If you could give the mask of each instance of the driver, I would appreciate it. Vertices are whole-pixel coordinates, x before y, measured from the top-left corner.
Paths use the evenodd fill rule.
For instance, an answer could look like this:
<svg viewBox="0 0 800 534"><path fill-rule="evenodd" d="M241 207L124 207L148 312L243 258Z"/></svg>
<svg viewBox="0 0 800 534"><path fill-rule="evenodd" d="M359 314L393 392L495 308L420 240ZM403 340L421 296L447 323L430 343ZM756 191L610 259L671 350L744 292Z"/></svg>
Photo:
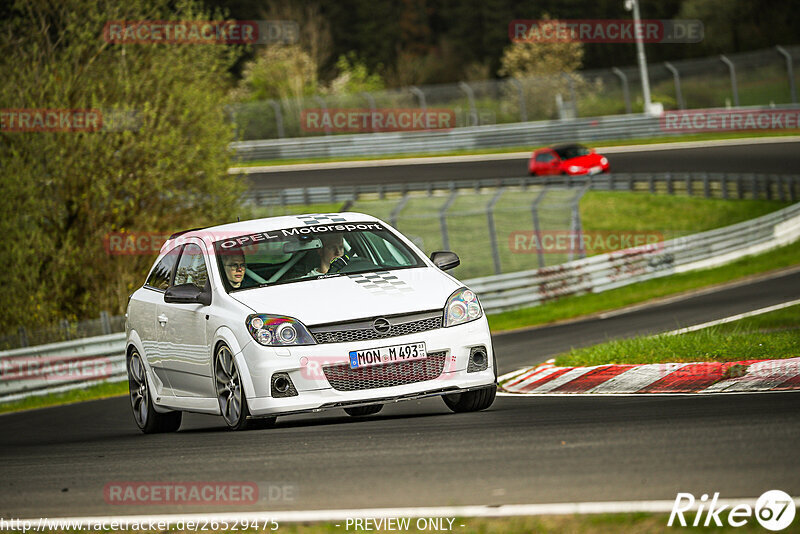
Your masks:
<svg viewBox="0 0 800 534"><path fill-rule="evenodd" d="M223 269L228 282L232 288L237 289L241 287L243 282L247 266L244 255L241 250L237 250L223 256L222 261Z"/></svg>
<svg viewBox="0 0 800 534"><path fill-rule="evenodd" d="M323 244L322 248L317 249L318 259L318 265L305 276L314 276L328 273L333 265L335 273L346 264L348 259L344 252L343 237L341 233L324 234L320 238Z"/></svg>

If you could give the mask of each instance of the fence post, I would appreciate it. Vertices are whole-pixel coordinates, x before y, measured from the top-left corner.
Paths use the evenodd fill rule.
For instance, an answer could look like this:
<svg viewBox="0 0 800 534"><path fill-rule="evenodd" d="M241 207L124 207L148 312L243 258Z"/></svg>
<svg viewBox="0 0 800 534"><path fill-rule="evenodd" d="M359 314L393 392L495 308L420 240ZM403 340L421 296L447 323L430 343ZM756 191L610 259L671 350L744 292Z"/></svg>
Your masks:
<svg viewBox="0 0 800 534"><path fill-rule="evenodd" d="M318 102L323 112L327 115L327 107L325 102L323 98L319 95L314 95L314 99ZM326 122L325 129L325 135L331 135L331 131L330 126L328 121L324 121Z"/></svg>
<svg viewBox="0 0 800 534"><path fill-rule="evenodd" d="M466 124L463 126L478 126L479 124L478 114L475 105L474 97L474 93L471 87L466 83L466 82L462 81L458 83L459 88L466 93L468 99L470 110L470 124Z"/></svg>
<svg viewBox="0 0 800 534"><path fill-rule="evenodd" d="M776 183L778 191L780 201L783 202L786 200L784 188L784 179L782 176L778 175L776 177Z"/></svg>
<svg viewBox="0 0 800 534"><path fill-rule="evenodd" d="M687 196L693 196L693 190L692 175L691 173L687 173L685 181L685 185L687 193Z"/></svg>
<svg viewBox="0 0 800 534"><path fill-rule="evenodd" d="M521 81L515 78L510 78L511 83L513 83L517 88L519 95L520 119L521 122L527 122L527 113L525 100L524 93L524 89Z"/></svg>
<svg viewBox="0 0 800 534"><path fill-rule="evenodd" d="M685 105L682 94L681 88L681 84L679 72L670 62L665 62L664 65L666 69L670 71L673 75L676 95L676 99L678 106L681 110L685 109Z"/></svg>
<svg viewBox="0 0 800 534"><path fill-rule="evenodd" d="M620 78L622 87L625 104L626 113L631 115L632 111L629 88L628 79L625 73L620 69L616 67L612 67L612 72Z"/></svg>
<svg viewBox="0 0 800 534"><path fill-rule="evenodd" d="M751 177L751 193L752 197L754 200L759 198L759 183L758 176L754 173Z"/></svg>
<svg viewBox="0 0 800 534"><path fill-rule="evenodd" d="M655 194L655 182L654 177L651 173L648 177L648 181L649 191L651 194Z"/></svg>
<svg viewBox="0 0 800 534"><path fill-rule="evenodd" d="M738 88L736 76L735 67L733 63L724 55L720 55L720 60L729 68L733 99L734 107L739 107L739 101Z"/></svg>
<svg viewBox="0 0 800 534"><path fill-rule="evenodd" d="M765 191L767 200L771 200L773 199L772 188L773 179L771 175L765 175L764 180L765 178L765 186L766 190Z"/></svg>
<svg viewBox="0 0 800 534"><path fill-rule="evenodd" d="M374 113L376 109L376 105L374 97L368 92L362 91L360 94L366 99L369 105L371 113ZM370 120L371 126L371 130L375 133L375 128L374 121Z"/></svg>
<svg viewBox="0 0 800 534"><path fill-rule="evenodd" d="M284 138L285 134L283 122L281 109L279 104L274 100L268 100L275 114L275 118L278 136L280 138Z"/></svg>
<svg viewBox="0 0 800 534"><path fill-rule="evenodd" d="M721 177L721 182L722 198L726 200L729 198L728 189L727 178L727 174L723 173Z"/></svg>
<svg viewBox="0 0 800 534"><path fill-rule="evenodd" d="M499 187L497 191L487 205L486 210L488 227L492 252L495 274L501 274L501 267L493 213L494 207L495 205L502 195L504 191L504 187Z"/></svg>
<svg viewBox="0 0 800 534"><path fill-rule="evenodd" d="M738 199L743 199L744 197L744 191L742 177L741 175L737 175L736 179L737 193Z"/></svg>
<svg viewBox="0 0 800 534"><path fill-rule="evenodd" d="M20 347L27 347L29 346L29 342L27 334L27 332L24 326L20 326L18 329Z"/></svg>
<svg viewBox="0 0 800 534"><path fill-rule="evenodd" d="M100 317L101 325L103 334L111 334L111 328L110 319L109 315L107 311L100 311Z"/></svg>
<svg viewBox="0 0 800 534"><path fill-rule="evenodd" d="M66 340L70 340L71 339L70 332L70 328L69 321L65 319L60 320L60 325L64 333L65 338Z"/></svg>
<svg viewBox="0 0 800 534"><path fill-rule="evenodd" d="M704 197L709 199L711 195L710 190L710 182L708 173L704 173L703 177L703 181Z"/></svg>
<svg viewBox="0 0 800 534"><path fill-rule="evenodd" d="M409 197L407 193L405 193L401 199L392 211L390 215L390 224L396 229L398 228L397 221L397 217L400 211L404 208L408 201Z"/></svg>
<svg viewBox="0 0 800 534"><path fill-rule="evenodd" d="M785 57L786 61L787 74L789 80L792 103L797 103L797 94L793 71L793 62L792 57L788 51L784 47L780 46L776 46L777 52Z"/></svg>
<svg viewBox="0 0 800 534"><path fill-rule="evenodd" d="M449 238L446 219L446 211L452 206L458 194L458 189L453 189L447 200L439 212L440 226L442 236L443 250L450 250Z"/></svg>
<svg viewBox="0 0 800 534"><path fill-rule="evenodd" d="M426 98L424 92L416 86L410 86L408 90L418 98L419 104L423 111L423 115L427 115L427 111Z"/></svg>
<svg viewBox="0 0 800 534"><path fill-rule="evenodd" d="M582 222L579 209L579 203L583 196L589 188L588 182L584 187L580 189L572 199L572 226L573 236L578 236L578 246L579 258L586 258L586 253L583 245L582 232ZM572 250L569 255L572 256Z"/></svg>
<svg viewBox="0 0 800 534"><path fill-rule="evenodd" d="M532 203L532 216L534 228L535 242L537 246L537 257L539 265L539 268L543 268L545 264L541 242L541 232L538 214L538 206L540 202L544 197L547 191L547 187L544 187L537 196Z"/></svg>

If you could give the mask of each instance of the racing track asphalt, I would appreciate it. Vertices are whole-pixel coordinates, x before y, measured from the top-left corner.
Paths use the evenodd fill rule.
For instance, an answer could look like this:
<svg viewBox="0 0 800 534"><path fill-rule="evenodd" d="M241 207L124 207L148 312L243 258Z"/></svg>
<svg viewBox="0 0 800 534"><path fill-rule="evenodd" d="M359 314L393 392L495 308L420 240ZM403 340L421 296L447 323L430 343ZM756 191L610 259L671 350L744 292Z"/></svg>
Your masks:
<svg viewBox="0 0 800 534"><path fill-rule="evenodd" d="M749 145L714 146L649 151L638 149L617 152L607 155L614 173L655 172L717 172L795 174L800 168L800 142L789 142L761 143ZM255 173L247 176L251 187L264 188L366 184L462 180L521 177L527 173L527 162L527 158L405 165L400 160L395 164L367 167L335 168Z"/></svg>
<svg viewBox="0 0 800 534"><path fill-rule="evenodd" d="M0 518L262 510L289 510L633 500L674 500L677 492L720 493L721 498L755 497L772 488L800 495L800 393L782 393L714 396L542 397L499 397L487 412L451 415L439 398L389 405L378 415L363 419L348 418L342 410L279 419L276 428L236 433L225 430L219 417L188 415L178 434L145 436L136 431L126 397L0 416ZM536 361L576 343L592 343L606 337L672 329L795 298L800 294L800 274L795 273L604 319L596 319L496 337L501 370ZM256 506L115 506L104 503L104 485L122 481L234 481L259 483L264 490Z"/></svg>

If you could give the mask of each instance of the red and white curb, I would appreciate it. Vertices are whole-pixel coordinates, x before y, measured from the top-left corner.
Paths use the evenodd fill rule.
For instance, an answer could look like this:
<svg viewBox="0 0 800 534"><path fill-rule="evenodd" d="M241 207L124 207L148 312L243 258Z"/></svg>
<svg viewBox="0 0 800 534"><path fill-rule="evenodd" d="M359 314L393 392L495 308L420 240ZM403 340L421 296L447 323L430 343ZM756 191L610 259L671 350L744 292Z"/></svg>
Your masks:
<svg viewBox="0 0 800 534"><path fill-rule="evenodd" d="M622 365L611 364L588 367L556 367L553 360L537 366L521 369L497 378L502 392L527 395L578 394L661 394L678 393L689 394L758 392L800 390L800 358L771 360L747 360L732 362L707 362Z"/></svg>

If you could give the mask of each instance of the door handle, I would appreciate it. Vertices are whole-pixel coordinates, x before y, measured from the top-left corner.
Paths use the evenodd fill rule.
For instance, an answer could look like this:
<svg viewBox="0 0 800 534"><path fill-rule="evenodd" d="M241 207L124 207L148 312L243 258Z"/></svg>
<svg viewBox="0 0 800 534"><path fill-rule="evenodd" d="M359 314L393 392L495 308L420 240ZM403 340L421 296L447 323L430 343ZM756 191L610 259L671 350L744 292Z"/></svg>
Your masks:
<svg viewBox="0 0 800 534"><path fill-rule="evenodd" d="M162 326L167 323L168 319L166 315L162 314L157 317L159 323L163 325Z"/></svg>

